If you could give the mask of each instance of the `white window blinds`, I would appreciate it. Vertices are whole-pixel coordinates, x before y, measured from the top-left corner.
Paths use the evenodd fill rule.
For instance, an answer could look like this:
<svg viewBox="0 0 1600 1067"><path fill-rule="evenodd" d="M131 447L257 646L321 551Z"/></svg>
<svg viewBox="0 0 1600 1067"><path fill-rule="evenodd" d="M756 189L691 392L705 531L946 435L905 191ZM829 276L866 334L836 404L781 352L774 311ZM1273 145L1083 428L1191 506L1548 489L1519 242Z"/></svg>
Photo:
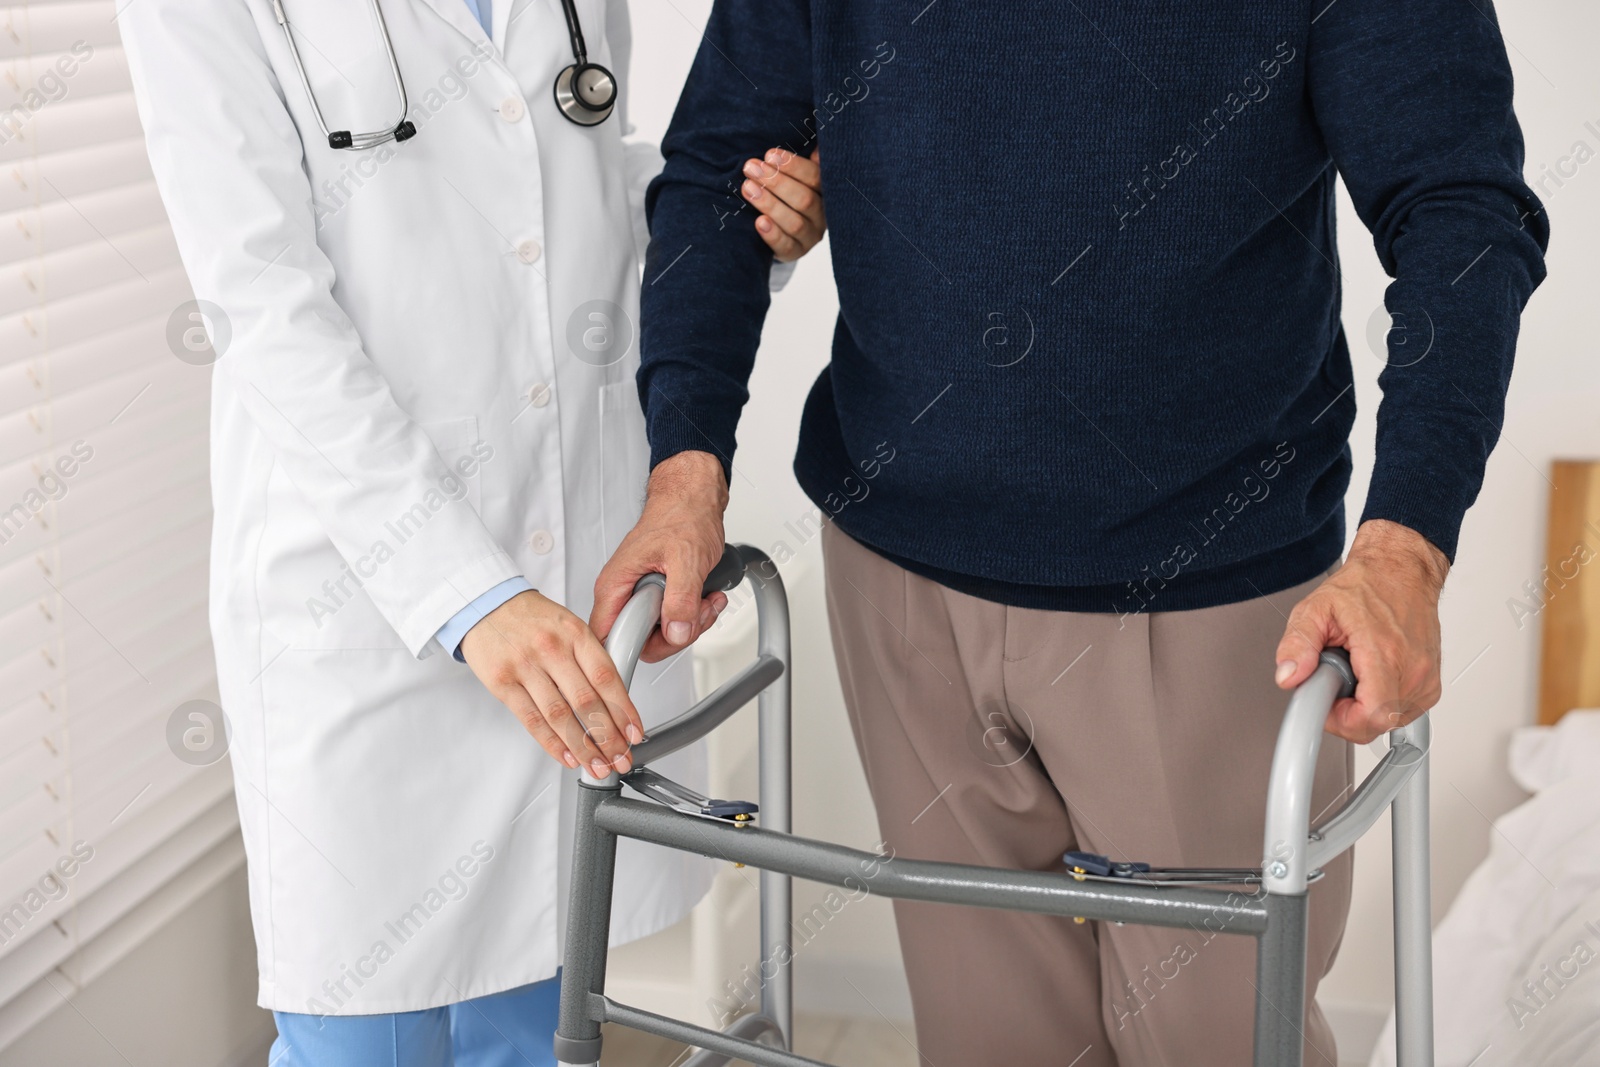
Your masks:
<svg viewBox="0 0 1600 1067"><path fill-rule="evenodd" d="M110 962L118 944L130 944L129 923L150 925L152 905L184 872L224 870L238 858L227 760L210 762L168 740L174 715L187 701L217 699L206 612L206 566L210 517L207 452L208 370L168 338L192 326L182 305L191 298L150 172L110 0L0 4L0 1048Z"/></svg>

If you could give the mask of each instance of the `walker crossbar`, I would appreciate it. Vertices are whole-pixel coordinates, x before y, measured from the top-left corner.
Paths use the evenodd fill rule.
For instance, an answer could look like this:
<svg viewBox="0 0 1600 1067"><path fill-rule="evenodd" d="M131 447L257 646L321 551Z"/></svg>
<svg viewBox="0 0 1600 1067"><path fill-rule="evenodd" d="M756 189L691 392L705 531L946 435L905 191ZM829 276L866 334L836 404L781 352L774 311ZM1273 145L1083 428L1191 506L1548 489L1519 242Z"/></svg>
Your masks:
<svg viewBox="0 0 1600 1067"><path fill-rule="evenodd" d="M608 832L710 857L851 890L894 898L1173 927L1200 927L1259 935L1267 929L1267 908L1260 898L1252 902L1244 892L1230 894L1209 890L1079 882L1059 872L1018 871L968 865L887 857L820 841L800 851L792 835L708 819L686 818L660 805L619 797L614 792L599 799L592 812L596 825Z"/></svg>
<svg viewBox="0 0 1600 1067"><path fill-rule="evenodd" d="M1325 652L1315 673L1290 697L1270 775L1260 887L1248 891L1073 878L1069 872L1023 871L891 857L793 836L790 831L789 656L787 605L776 567L759 549L728 547L705 592L752 580L758 612L758 658L726 684L632 748L636 768L703 737L759 693L760 828L716 813L748 810L723 803L699 807L671 801L692 793L651 773L636 780L652 789L648 802L620 796L626 779L583 777L579 794L556 1057L568 1067L598 1067L601 1023L616 1023L699 1048L683 1067L720 1067L734 1058L764 1067L830 1067L787 1051L793 1039L791 951L788 941L793 877L894 898L1245 935L1258 939L1254 1067L1302 1067L1308 883L1394 805L1397 1037L1398 1067L1432 1067L1432 1018L1427 813L1428 724L1425 716L1390 733L1390 750L1341 810L1311 829L1311 793L1324 722L1335 701L1352 693L1356 679L1342 651ZM761 870L761 1008L718 1031L621 1004L605 996L605 964L617 838L628 837ZM625 681L630 681L641 650L658 620L665 581L655 574L641 579L606 645Z"/></svg>
<svg viewBox="0 0 1600 1067"><path fill-rule="evenodd" d="M646 738L629 751L636 766L641 767L704 737L784 674L784 664L774 656L764 655L759 657L722 686L683 714L652 730Z"/></svg>

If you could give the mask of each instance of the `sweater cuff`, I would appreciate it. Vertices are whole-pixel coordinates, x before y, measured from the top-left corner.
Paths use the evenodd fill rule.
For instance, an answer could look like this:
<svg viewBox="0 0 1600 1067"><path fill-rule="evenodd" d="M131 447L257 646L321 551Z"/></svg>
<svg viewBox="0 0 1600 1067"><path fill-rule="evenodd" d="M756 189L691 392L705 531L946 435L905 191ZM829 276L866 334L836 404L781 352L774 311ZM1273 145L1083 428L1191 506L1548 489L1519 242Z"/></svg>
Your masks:
<svg viewBox="0 0 1600 1067"><path fill-rule="evenodd" d="M1462 499L1461 487L1435 472L1414 469L1396 470L1381 466L1374 471L1361 521L1388 520L1407 527L1420 534L1454 563L1461 524L1475 491Z"/></svg>
<svg viewBox="0 0 1600 1067"><path fill-rule="evenodd" d="M669 400L656 390L649 401L647 427L651 452L650 465L652 470L663 461L682 452L697 451L709 453L719 458L727 484L732 485L732 459L735 448L734 428L738 415L732 419L686 408Z"/></svg>

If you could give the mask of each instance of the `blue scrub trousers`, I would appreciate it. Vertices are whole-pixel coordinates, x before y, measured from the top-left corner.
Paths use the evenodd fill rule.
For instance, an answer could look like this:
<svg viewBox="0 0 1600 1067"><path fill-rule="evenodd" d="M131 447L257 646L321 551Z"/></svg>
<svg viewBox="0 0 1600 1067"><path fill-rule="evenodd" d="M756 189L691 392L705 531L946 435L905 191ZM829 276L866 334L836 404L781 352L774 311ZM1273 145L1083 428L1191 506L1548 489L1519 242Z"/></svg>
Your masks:
<svg viewBox="0 0 1600 1067"><path fill-rule="evenodd" d="M555 1067L552 1048L559 998L559 975L553 979L443 1007L384 1015L322 1016L274 1011L278 1032L269 1057L269 1067Z"/></svg>

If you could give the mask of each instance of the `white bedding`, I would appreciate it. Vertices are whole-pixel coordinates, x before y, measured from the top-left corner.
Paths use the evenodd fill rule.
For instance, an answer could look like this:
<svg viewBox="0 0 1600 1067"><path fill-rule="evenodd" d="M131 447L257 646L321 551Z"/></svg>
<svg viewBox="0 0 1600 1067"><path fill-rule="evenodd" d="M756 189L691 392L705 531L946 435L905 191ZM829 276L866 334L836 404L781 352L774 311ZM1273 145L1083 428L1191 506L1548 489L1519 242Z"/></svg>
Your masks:
<svg viewBox="0 0 1600 1067"><path fill-rule="evenodd" d="M1495 821L1487 859L1471 875L1434 934L1436 1066L1454 1067L1600 1067L1600 709L1569 712L1556 727L1528 727L1514 733L1510 749L1510 772L1533 798ZM1392 1015L1368 1067L1394 1067Z"/></svg>

